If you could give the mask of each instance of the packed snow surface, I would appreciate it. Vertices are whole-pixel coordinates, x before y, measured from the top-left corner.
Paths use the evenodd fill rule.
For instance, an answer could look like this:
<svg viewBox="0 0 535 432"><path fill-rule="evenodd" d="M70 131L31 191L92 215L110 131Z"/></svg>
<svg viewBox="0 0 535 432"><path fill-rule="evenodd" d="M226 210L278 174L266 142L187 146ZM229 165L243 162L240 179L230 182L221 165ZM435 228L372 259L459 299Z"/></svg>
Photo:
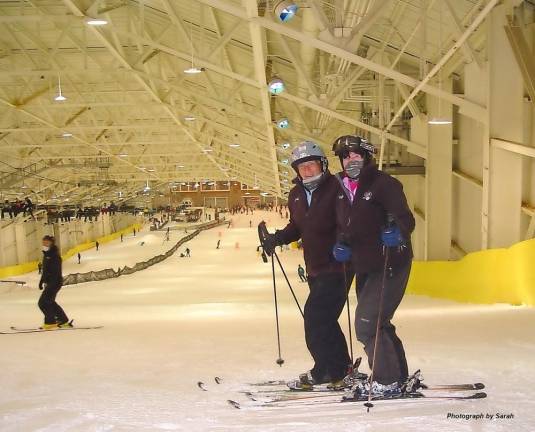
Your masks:
<svg viewBox="0 0 535 432"><path fill-rule="evenodd" d="M306 404L296 407L254 407L240 391L248 388L246 383L269 379L291 379L312 366L304 341L302 320L278 267L277 274L283 367L276 366L277 355L271 264L264 264L255 250L258 244L256 225L264 218L271 230L287 223L276 212L232 215L233 227L223 226L205 231L163 262L136 274L109 280L64 287L57 299L78 326L104 325L103 329L8 335L1 335L0 432L122 431L391 431L535 431L535 408L532 395L535 384L535 312L532 308L503 305L488 306L458 303L419 296L406 296L393 320L405 345L410 370L422 369L427 384L485 382L488 399L464 402L401 401L376 404L368 414L362 404ZM130 235L82 254L82 265L74 257L64 263L64 274L133 264L170 249L185 234L182 230L171 230L171 242L164 241L165 231L149 232L146 228L135 237ZM36 273L12 278L28 282L23 288L0 283L0 330L7 330L11 326L34 327L43 321L36 303L39 295ZM302 305L309 289L297 276L297 264L303 262L301 251L290 249L278 253ZM243 403L241 411L228 406L227 398ZM179 257L187 245L191 250L191 258ZM345 310L340 319L347 335L347 316ZM354 340L355 355L364 355L360 345ZM483 414L483 419L450 418ZM199 390L196 382L203 381L208 391ZM352 316L356 300L353 290L351 294ZM497 418L496 414L514 415L510 418ZM220 385L213 381L216 376L223 378Z"/></svg>

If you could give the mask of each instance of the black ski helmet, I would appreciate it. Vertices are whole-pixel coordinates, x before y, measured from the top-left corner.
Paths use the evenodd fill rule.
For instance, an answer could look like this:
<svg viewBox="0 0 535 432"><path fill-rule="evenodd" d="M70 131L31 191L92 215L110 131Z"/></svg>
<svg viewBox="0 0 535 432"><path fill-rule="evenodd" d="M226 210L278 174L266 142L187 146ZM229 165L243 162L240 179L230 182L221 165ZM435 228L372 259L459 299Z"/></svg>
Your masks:
<svg viewBox="0 0 535 432"><path fill-rule="evenodd" d="M336 156L339 156L340 162L352 152L359 154L364 158L365 164L369 163L372 160L373 156L376 152L376 148L364 138L356 135L344 135L336 139L333 144L332 149Z"/></svg>

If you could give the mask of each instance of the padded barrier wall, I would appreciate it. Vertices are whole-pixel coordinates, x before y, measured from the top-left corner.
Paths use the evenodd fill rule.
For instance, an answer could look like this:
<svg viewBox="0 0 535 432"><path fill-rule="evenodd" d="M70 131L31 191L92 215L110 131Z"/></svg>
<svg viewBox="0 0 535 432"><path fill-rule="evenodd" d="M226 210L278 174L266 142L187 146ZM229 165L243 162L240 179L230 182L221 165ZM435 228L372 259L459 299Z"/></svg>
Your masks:
<svg viewBox="0 0 535 432"><path fill-rule="evenodd" d="M446 261L414 262L407 289L408 293L417 294L463 302L485 304L502 303L535 306L535 238L515 244L509 248L485 250L471 253L457 261Z"/></svg>

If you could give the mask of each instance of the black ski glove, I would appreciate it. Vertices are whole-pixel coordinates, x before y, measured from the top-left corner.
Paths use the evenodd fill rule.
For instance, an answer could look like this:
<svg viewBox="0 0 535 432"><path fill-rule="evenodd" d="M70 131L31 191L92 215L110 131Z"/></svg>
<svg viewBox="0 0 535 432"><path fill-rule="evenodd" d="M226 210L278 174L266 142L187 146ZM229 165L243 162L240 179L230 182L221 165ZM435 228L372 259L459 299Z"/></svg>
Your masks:
<svg viewBox="0 0 535 432"><path fill-rule="evenodd" d="M282 244L283 244L277 231L275 234L269 234L269 232L264 240L263 248L265 252L268 256L271 256L275 251L276 247Z"/></svg>

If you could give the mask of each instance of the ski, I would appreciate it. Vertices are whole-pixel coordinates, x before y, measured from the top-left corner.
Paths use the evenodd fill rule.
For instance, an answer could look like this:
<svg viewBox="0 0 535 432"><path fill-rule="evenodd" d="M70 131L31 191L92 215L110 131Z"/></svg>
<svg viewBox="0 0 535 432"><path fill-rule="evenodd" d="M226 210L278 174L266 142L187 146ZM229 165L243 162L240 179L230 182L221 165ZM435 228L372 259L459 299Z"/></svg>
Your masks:
<svg viewBox="0 0 535 432"><path fill-rule="evenodd" d="M481 390L485 388L485 384L479 382L477 383L454 384L436 385L429 385L421 383L420 389L424 390L435 391L460 391Z"/></svg>
<svg viewBox="0 0 535 432"><path fill-rule="evenodd" d="M295 389L285 388L264 390L246 391L243 393L247 393L259 395L279 395L286 394L309 393L327 393L338 394L349 389L348 387L337 389L332 389L325 386L316 386L310 389ZM437 385L429 385L421 383L416 390L421 391L441 391L446 392L469 391L483 390L486 386L482 383L451 384Z"/></svg>
<svg viewBox="0 0 535 432"><path fill-rule="evenodd" d="M0 334L19 334L32 333L55 332L59 331L80 330L88 330L99 329L104 326L89 326L87 327L73 327L55 328L51 329L31 328L22 329L15 327L11 327L11 331L6 331L0 332Z"/></svg>
<svg viewBox="0 0 535 432"><path fill-rule="evenodd" d="M244 405L234 400L226 400L230 405L237 409L248 408L291 408L303 406L322 405L336 405L342 403L354 403L359 402L364 403L368 401L367 397L358 398L348 397L332 400L317 399L308 401L292 400L268 401L260 401L256 400ZM392 397L376 397L372 398L372 402L391 402L395 401L402 402L407 402L415 400L430 401L456 401L482 399L487 397L487 393L479 392L468 395L448 395L440 396L426 395L420 392L413 392L411 393L406 393Z"/></svg>
<svg viewBox="0 0 535 432"><path fill-rule="evenodd" d="M254 386L262 387L263 386L277 386L286 385L287 381L285 380L271 380L267 381L264 381L252 383L247 383L247 385Z"/></svg>
<svg viewBox="0 0 535 432"><path fill-rule="evenodd" d="M428 395L421 392L413 392L409 393L403 393L399 395L387 397L372 397L371 402L382 401L397 400L418 399L441 400L467 400L487 398L487 394L484 392L478 392L467 395ZM360 397L343 397L340 402L345 403L364 402L368 402L368 395Z"/></svg>
<svg viewBox="0 0 535 432"><path fill-rule="evenodd" d="M324 392L318 392L306 394L296 394L295 392L279 393L271 394L271 395L259 393L251 392L243 392L244 395L249 399L253 401L264 402L274 402L296 400L311 399L331 397L340 397L341 392L334 392L330 393Z"/></svg>
<svg viewBox="0 0 535 432"><path fill-rule="evenodd" d="M285 401L292 400L311 399L338 396L350 390L348 388L335 390L324 388L323 389L303 390L298 391L289 389L284 390L260 391L242 391L245 396L254 401ZM416 392L423 392L427 397L429 392L438 392L449 393L482 390L485 386L481 383L472 384L432 386L420 387Z"/></svg>

